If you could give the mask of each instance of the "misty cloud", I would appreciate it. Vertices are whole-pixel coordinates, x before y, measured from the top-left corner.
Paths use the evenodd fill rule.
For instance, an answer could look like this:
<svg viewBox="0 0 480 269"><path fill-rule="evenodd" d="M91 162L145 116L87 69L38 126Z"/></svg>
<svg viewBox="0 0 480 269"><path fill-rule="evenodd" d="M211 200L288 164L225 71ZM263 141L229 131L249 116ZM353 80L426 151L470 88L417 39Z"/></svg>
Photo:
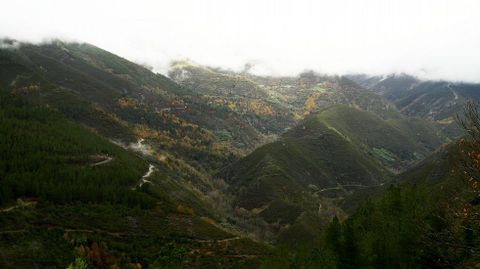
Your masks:
<svg viewBox="0 0 480 269"><path fill-rule="evenodd" d="M24 41L40 42L50 37L91 43L134 61L144 63L165 74L170 61L187 57L198 63L243 71L247 62L251 64L250 71L260 74L294 74L310 68L323 73L360 73L381 74L395 72L406 72L427 78L472 81L480 82L480 15L480 2L473 0L448 1L444 0L395 0L389 1L377 0L359 1L351 0L329 1L300 0L236 1L214 0L206 1L186 0L164 1L34 1L16 0L2 3L2 15L0 19L0 37L5 36Z"/></svg>

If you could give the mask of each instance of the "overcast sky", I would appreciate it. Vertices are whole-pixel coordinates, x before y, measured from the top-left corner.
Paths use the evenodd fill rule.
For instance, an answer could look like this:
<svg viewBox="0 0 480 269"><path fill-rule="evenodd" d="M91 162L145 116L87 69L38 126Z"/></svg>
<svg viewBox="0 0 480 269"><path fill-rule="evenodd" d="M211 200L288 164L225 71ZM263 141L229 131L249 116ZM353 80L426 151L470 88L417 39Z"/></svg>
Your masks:
<svg viewBox="0 0 480 269"><path fill-rule="evenodd" d="M396 72L406 72L430 78L473 81L480 82L480 0L329 0L325 1L313 0L227 0L111 1L85 0L71 1L1 0L0 35L22 40L38 42L50 38L57 38L88 42L134 61L151 65L158 71L164 73L171 60L188 58L197 63L240 70L246 62L255 63L254 72L265 74L295 74L306 69L327 73L364 73L377 74Z"/></svg>

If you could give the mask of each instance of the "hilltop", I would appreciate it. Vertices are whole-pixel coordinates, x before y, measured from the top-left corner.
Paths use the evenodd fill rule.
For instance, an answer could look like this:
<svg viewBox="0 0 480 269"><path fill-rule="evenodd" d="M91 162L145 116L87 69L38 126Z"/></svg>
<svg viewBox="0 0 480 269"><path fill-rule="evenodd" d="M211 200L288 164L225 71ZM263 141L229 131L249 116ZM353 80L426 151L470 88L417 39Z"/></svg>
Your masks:
<svg viewBox="0 0 480 269"><path fill-rule="evenodd" d="M404 120L400 121L385 120L373 113L342 105L336 105L327 108L303 121L294 128L285 133L275 142L262 146L232 165L226 168L222 175L231 186L231 192L235 195L237 206L248 210L271 224L278 222L291 225L302 221L304 211L318 219L316 225L321 225L321 219L336 214L342 215L343 200L356 191L388 183L396 171L400 171L427 155L442 143L434 128L427 123ZM410 137L411 133L418 134Z"/></svg>

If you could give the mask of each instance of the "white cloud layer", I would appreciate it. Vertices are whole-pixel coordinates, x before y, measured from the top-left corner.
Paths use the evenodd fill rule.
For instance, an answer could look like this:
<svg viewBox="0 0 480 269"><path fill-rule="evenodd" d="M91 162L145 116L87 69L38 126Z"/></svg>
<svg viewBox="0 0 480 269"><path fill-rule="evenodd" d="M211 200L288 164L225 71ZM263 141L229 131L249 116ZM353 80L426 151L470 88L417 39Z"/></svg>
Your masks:
<svg viewBox="0 0 480 269"><path fill-rule="evenodd" d="M26 41L41 41L47 38L57 38L88 42L132 60L149 64L162 73L172 59L188 58L198 63L240 70L247 61L255 64L254 72L266 74L295 74L307 68L326 73L360 73L381 74L395 72L405 72L429 78L480 82L480 0L311 0L230 0L109 1L87 0L77 1L55 0L38 1L6 0L1 2L0 35Z"/></svg>

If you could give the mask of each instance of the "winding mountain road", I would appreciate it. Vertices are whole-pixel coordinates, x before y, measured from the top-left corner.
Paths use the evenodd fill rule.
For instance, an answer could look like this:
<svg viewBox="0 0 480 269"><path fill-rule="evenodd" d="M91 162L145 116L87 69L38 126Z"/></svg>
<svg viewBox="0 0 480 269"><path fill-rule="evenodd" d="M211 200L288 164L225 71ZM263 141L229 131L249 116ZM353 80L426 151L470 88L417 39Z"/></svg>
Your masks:
<svg viewBox="0 0 480 269"><path fill-rule="evenodd" d="M104 160L100 161L96 163L91 164L92 167L102 165L104 165L112 161L113 159L113 157L109 157L109 156Z"/></svg>
<svg viewBox="0 0 480 269"><path fill-rule="evenodd" d="M335 190L340 190L344 188L345 187L365 188L378 187L380 187L386 184L388 182L385 182L380 184L374 185L367 185L355 184L339 185L335 187L333 187L321 189L315 192L315 194L318 194L326 191Z"/></svg>
<svg viewBox="0 0 480 269"><path fill-rule="evenodd" d="M148 171L144 174L140 180L140 182L136 185L138 186L132 187L132 190L134 190L144 185L142 184L148 183L152 184L154 183L146 178L148 178L155 172L156 168L154 165L150 164L149 165Z"/></svg>

